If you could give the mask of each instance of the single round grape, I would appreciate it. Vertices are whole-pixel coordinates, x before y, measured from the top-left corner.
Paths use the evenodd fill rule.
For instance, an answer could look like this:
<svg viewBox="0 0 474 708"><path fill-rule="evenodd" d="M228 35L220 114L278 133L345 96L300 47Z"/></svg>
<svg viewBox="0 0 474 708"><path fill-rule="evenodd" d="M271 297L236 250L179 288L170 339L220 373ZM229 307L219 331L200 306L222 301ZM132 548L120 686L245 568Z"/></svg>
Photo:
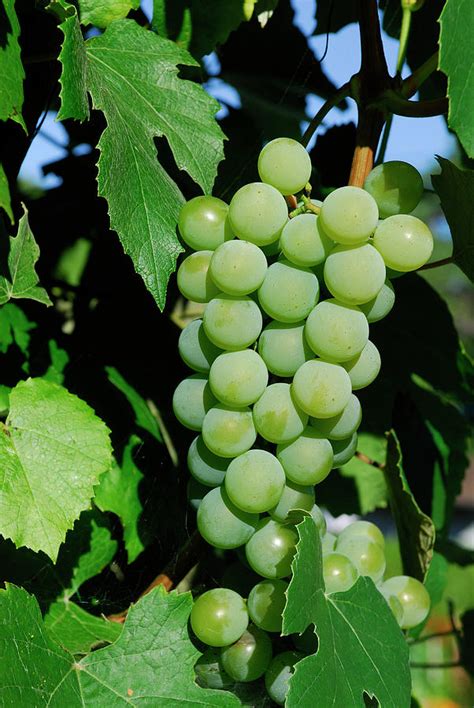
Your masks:
<svg viewBox="0 0 474 708"><path fill-rule="evenodd" d="M334 417L323 419L311 418L310 423L322 436L332 440L342 440L346 438L351 437L353 433L357 431L362 419L362 409L358 398L353 394L351 394L349 401L341 413Z"/></svg>
<svg viewBox="0 0 474 708"><path fill-rule="evenodd" d="M193 478L190 478L187 484L187 498L188 502L192 509L196 511L198 510L204 497L205 497L209 490L210 489Z"/></svg>
<svg viewBox="0 0 474 708"><path fill-rule="evenodd" d="M207 373L210 369L211 364L221 351L209 340L204 331L203 324L201 318L190 322L181 332L178 343L178 350L181 357L186 364L192 369L198 372Z"/></svg>
<svg viewBox="0 0 474 708"><path fill-rule="evenodd" d="M235 457L249 450L256 440L256 432L253 420L252 412L249 408L239 409L226 406L222 404L217 404L209 410L204 419L202 427L203 440L207 448L216 455L226 458Z"/></svg>
<svg viewBox="0 0 474 708"><path fill-rule="evenodd" d="M359 246L336 246L326 260L324 268L324 278L326 286L333 296L343 303L350 305L359 305L373 300L377 295L383 286L386 278L385 262L377 250L370 242Z"/></svg>
<svg viewBox="0 0 474 708"><path fill-rule="evenodd" d="M287 480L279 501L269 512L270 516L277 521L282 522L287 520L292 510L300 510L311 511L315 502L314 487L299 485Z"/></svg>
<svg viewBox="0 0 474 708"><path fill-rule="evenodd" d="M346 555L343 555L337 551L328 553L323 556L323 574L326 591L327 594L338 592L344 592L350 589L356 581L358 576L358 572L356 567Z"/></svg>
<svg viewBox="0 0 474 708"><path fill-rule="evenodd" d="M429 613L430 609L430 597L424 585L416 579L409 576L395 576L385 581L379 589L386 598L392 595L396 597L402 606L403 614L400 625L403 629L407 629L415 627L425 620Z"/></svg>
<svg viewBox="0 0 474 708"><path fill-rule="evenodd" d="M221 652L221 662L225 672L236 681L244 683L254 681L264 674L270 663L272 656L272 643L266 632L250 624L247 629L239 639L233 644L222 649Z"/></svg>
<svg viewBox="0 0 474 708"><path fill-rule="evenodd" d="M316 430L310 427L306 427L302 434L295 440L289 443L277 445L277 456L285 471L287 478L294 483L305 485L313 485L317 484L325 479L333 467L333 451L330 442Z"/></svg>
<svg viewBox="0 0 474 708"><path fill-rule="evenodd" d="M205 333L214 344L222 349L234 351L246 348L255 342L261 332L263 320L259 307L251 298L243 296L239 298L226 294L222 294L210 300L204 312L203 321Z"/></svg>
<svg viewBox="0 0 474 708"><path fill-rule="evenodd" d="M188 469L192 476L200 483L209 487L219 486L224 480L227 468L229 464L229 460L218 456L213 453L207 448L201 435L194 439L189 448L187 458L187 463Z"/></svg>
<svg viewBox="0 0 474 708"><path fill-rule="evenodd" d="M212 256L209 271L213 281L219 289L226 293L237 296L247 295L259 288L263 281L267 270L267 260L261 249L253 243L241 240L231 240L218 247Z"/></svg>
<svg viewBox="0 0 474 708"><path fill-rule="evenodd" d="M360 353L368 341L369 327L365 315L355 306L344 305L335 299L329 299L319 303L311 312L307 319L305 329L306 340L315 353L326 360L337 362L347 361Z"/></svg>
<svg viewBox="0 0 474 708"><path fill-rule="evenodd" d="M290 385L285 383L276 383L268 386L253 408L253 415L255 427L259 434L271 443L284 443L294 440L302 433L308 422L308 417L298 406L293 399Z"/></svg>
<svg viewBox="0 0 474 708"><path fill-rule="evenodd" d="M262 251L267 258L267 259L280 254L281 249L280 244L280 238L270 244L264 246L260 246Z"/></svg>
<svg viewBox="0 0 474 708"><path fill-rule="evenodd" d="M298 322L305 319L317 302L319 295L319 283L315 274L309 269L296 266L284 258L272 264L268 269L264 280L258 291L259 302L264 311L274 319L283 322Z"/></svg>
<svg viewBox="0 0 474 708"><path fill-rule="evenodd" d="M281 523L267 517L260 521L255 532L246 545L246 557L249 564L254 571L265 578L278 579L289 576L291 572L291 563L296 550L296 544L299 538L293 527Z"/></svg>
<svg viewBox="0 0 474 708"><path fill-rule="evenodd" d="M282 466L275 456L265 450L252 449L236 458L229 465L225 479L225 487L231 501L239 508L245 511L258 513L267 511L278 503L285 487L285 474Z"/></svg>
<svg viewBox="0 0 474 708"><path fill-rule="evenodd" d="M208 411L215 405L216 401L208 384L208 380L206 376L202 374L195 374L186 378L178 384L175 390L172 403L174 414L181 424L192 430L200 431L202 427L204 419Z"/></svg>
<svg viewBox="0 0 474 708"><path fill-rule="evenodd" d="M260 246L265 246L279 239L281 231L288 219L288 210L286 202L280 192L271 185L259 182L254 182L241 187L232 198L229 208L229 218L231 227L237 237Z"/></svg>
<svg viewBox="0 0 474 708"><path fill-rule="evenodd" d="M382 256L386 266L398 271L407 272L418 269L428 261L432 253L434 243L432 234L429 228L422 220L410 215L401 214L389 217L380 223L375 232L373 244Z"/></svg>
<svg viewBox="0 0 474 708"><path fill-rule="evenodd" d="M337 537L333 534L327 531L326 532L321 539L322 553L323 556L334 551L335 547L336 547Z"/></svg>
<svg viewBox="0 0 474 708"><path fill-rule="evenodd" d="M380 546L383 550L385 547L385 540L383 535L379 528L374 524L370 522L362 520L358 520L345 527L339 535L339 539L341 542L346 539L358 537L362 537L366 538Z"/></svg>
<svg viewBox="0 0 474 708"><path fill-rule="evenodd" d="M258 515L245 512L238 508L232 503L223 487L217 487L210 490L203 499L199 507L197 517L197 524L199 532L208 543L216 548L229 549L236 548L247 542L254 532L259 519Z"/></svg>
<svg viewBox="0 0 474 708"><path fill-rule="evenodd" d="M249 593L247 605L250 618L257 626L269 632L281 632L282 628L282 616L286 603L286 597L285 593L288 587L288 583L280 579L266 579L255 585Z"/></svg>
<svg viewBox="0 0 474 708"><path fill-rule="evenodd" d="M351 382L348 374L342 366L318 360L310 360L302 365L295 374L292 386L292 391L295 401L305 412L314 417L321 418L330 418L341 413L349 401L351 393Z"/></svg>
<svg viewBox="0 0 474 708"><path fill-rule="evenodd" d="M220 292L218 288L213 281L209 272L209 266L213 251L207 250L193 253L182 261L177 273L177 282L179 290L184 297L190 300L200 303L207 303Z"/></svg>
<svg viewBox="0 0 474 708"><path fill-rule="evenodd" d="M359 390L371 384L379 374L381 366L381 359L379 351L373 343L369 340L360 354L352 359L341 364L347 372L350 378L353 390Z"/></svg>
<svg viewBox="0 0 474 708"><path fill-rule="evenodd" d="M266 388L268 381L268 371L263 359L253 350L247 349L242 351L226 352L217 357L211 367L209 375L209 384L214 395L219 401L227 405L237 407L245 407L258 400Z"/></svg>
<svg viewBox="0 0 474 708"><path fill-rule="evenodd" d="M301 191L309 181L311 174L311 159L302 144L291 138L280 137L273 140L266 144L259 154L258 163L258 171L262 182L270 184L284 195L290 195Z"/></svg>
<svg viewBox="0 0 474 708"><path fill-rule="evenodd" d="M342 466L351 460L357 449L358 437L356 432L351 437L341 440L335 440L331 441L333 449L334 456L333 467L337 468Z"/></svg>
<svg viewBox="0 0 474 708"><path fill-rule="evenodd" d="M377 203L381 219L398 214L407 214L413 211L423 196L424 187L422 178L418 170L408 163L401 161L389 161L376 166L368 175L364 184L364 189L371 194Z"/></svg>
<svg viewBox="0 0 474 708"><path fill-rule="evenodd" d="M178 228L181 236L185 243L195 250L214 250L223 242L233 237L227 217L229 208L222 200L212 196L198 196L185 203L181 209L178 222Z"/></svg>
<svg viewBox="0 0 474 708"><path fill-rule="evenodd" d="M399 626L401 626L403 619L404 612L403 611L403 607L401 603L398 598L394 595L390 595L385 598L387 603L389 606Z"/></svg>
<svg viewBox="0 0 474 708"><path fill-rule="evenodd" d="M196 678L196 683L203 688L222 689L233 687L234 681L223 669L220 661L221 653L220 648L208 648L198 660L194 667Z"/></svg>
<svg viewBox="0 0 474 708"><path fill-rule="evenodd" d="M286 258L297 266L308 267L316 266L324 261L336 244L325 234L318 216L314 214L305 213L290 219L283 229L280 239L281 250Z"/></svg>
<svg viewBox="0 0 474 708"><path fill-rule="evenodd" d="M314 356L312 351L306 341L304 334L305 322L289 323L284 323L273 321L265 327L260 336L258 344L258 350L260 355L265 362L269 371L274 374L281 377L292 377L303 363Z"/></svg>
<svg viewBox="0 0 474 708"><path fill-rule="evenodd" d="M265 674L265 686L270 699L280 706L284 707L289 688L289 681L294 672L295 664L305 656L300 653L292 651L286 651L275 656Z"/></svg>
<svg viewBox="0 0 474 708"><path fill-rule="evenodd" d="M216 588L208 591L197 598L194 602L190 617L192 630L199 640L212 647L223 647L232 644L240 638L247 628L249 620L245 602L241 596L232 590L220 588Z"/></svg>
<svg viewBox="0 0 474 708"><path fill-rule="evenodd" d="M310 511L310 513L319 532L320 536L324 536L327 531L327 525L326 520L322 511L318 505L315 503Z"/></svg>
<svg viewBox="0 0 474 708"><path fill-rule="evenodd" d="M360 305L360 309L365 315L369 323L377 322L387 316L394 306L395 300L395 292L393 286L388 278L387 279L376 297L368 302Z"/></svg>
<svg viewBox="0 0 474 708"><path fill-rule="evenodd" d="M373 197L361 188L350 186L344 186L333 191L324 199L319 217L322 223L323 228L329 238L341 244L352 245L363 243L371 236L377 226L379 216L377 204Z"/></svg>
<svg viewBox="0 0 474 708"><path fill-rule="evenodd" d="M336 552L346 555L351 561L357 569L360 575L370 577L376 584L381 580L385 571L386 564L384 550L378 544L363 536L357 536L355 537L344 538L339 537L336 546Z"/></svg>

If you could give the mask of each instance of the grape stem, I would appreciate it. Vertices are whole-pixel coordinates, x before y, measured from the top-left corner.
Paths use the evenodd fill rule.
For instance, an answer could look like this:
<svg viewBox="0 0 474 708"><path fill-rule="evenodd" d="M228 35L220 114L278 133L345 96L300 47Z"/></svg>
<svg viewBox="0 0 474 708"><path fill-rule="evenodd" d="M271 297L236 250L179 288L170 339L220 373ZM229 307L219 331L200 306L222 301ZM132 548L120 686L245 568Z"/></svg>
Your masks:
<svg viewBox="0 0 474 708"><path fill-rule="evenodd" d="M428 662L410 662L410 668L429 669L445 669L450 668L461 667L462 665L461 661L457 660L456 661L444 662L436 662L432 663Z"/></svg>
<svg viewBox="0 0 474 708"><path fill-rule="evenodd" d="M350 95L350 82L348 82L340 87L333 96L328 99L318 111L309 124L302 137L301 142L304 147L307 147L313 135L331 109L341 103L346 97Z"/></svg>
<svg viewBox="0 0 474 708"><path fill-rule="evenodd" d="M375 105L379 104L392 113L398 115L408 117L430 117L438 115L442 115L448 112L449 104L447 97L420 101L411 101L391 89L387 91L377 100Z"/></svg>
<svg viewBox="0 0 474 708"><path fill-rule="evenodd" d="M372 466L378 469L384 469L385 465L384 463L379 463L378 461L374 460L363 453L359 451L358 450L355 454L355 458L356 457L363 462Z"/></svg>
<svg viewBox="0 0 474 708"><path fill-rule="evenodd" d="M424 637L415 638L408 642L411 645L416 645L436 638L453 637L457 635L457 629L452 630L436 632L422 636Z"/></svg>
<svg viewBox="0 0 474 708"><path fill-rule="evenodd" d="M454 262L452 256L448 257L440 260L428 263L427 263L419 268L418 270L426 270L439 267L450 264Z"/></svg>
<svg viewBox="0 0 474 708"><path fill-rule="evenodd" d="M154 402L150 399L147 399L146 403L152 415L156 420L164 442L172 463L175 468L179 466L179 461L178 454L160 413Z"/></svg>
<svg viewBox="0 0 474 708"><path fill-rule="evenodd" d="M433 73L438 70L438 63L439 57L438 52L436 52L409 76L402 82L401 93L404 97L409 98L414 95L419 88L429 77Z"/></svg>

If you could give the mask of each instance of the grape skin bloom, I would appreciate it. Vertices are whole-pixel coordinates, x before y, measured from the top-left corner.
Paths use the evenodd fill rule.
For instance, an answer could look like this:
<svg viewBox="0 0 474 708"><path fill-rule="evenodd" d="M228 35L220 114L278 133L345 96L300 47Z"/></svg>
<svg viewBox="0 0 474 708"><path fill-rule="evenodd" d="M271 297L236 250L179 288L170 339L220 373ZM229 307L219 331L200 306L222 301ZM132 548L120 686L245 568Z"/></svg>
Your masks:
<svg viewBox="0 0 474 708"><path fill-rule="evenodd" d="M258 160L258 172L262 181L271 185L277 189L284 195L290 195L301 191L309 180L311 175L311 161L309 155L304 147L294 139L281 137L271 141L261 150Z"/></svg>

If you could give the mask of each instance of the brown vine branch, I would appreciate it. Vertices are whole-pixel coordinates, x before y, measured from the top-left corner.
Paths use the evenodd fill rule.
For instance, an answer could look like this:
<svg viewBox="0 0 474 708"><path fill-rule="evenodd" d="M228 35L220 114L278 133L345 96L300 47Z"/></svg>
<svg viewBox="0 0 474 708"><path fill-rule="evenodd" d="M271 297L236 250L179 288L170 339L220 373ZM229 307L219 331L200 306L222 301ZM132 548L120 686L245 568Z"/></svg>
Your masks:
<svg viewBox="0 0 474 708"><path fill-rule="evenodd" d="M436 99L420 101L411 101L392 90L388 90L378 99L377 104L381 105L392 114L408 117L430 117L438 115L442 115L448 112L449 104L447 97Z"/></svg>
<svg viewBox="0 0 474 708"><path fill-rule="evenodd" d="M419 268L418 270L427 270L435 268L454 263L452 256L448 257L440 260L428 263L427 263Z"/></svg>
<svg viewBox="0 0 474 708"><path fill-rule="evenodd" d="M422 84L428 79L430 75L437 71L439 58L438 52L436 52L409 76L402 82L401 92L404 97L409 98L414 95Z"/></svg>

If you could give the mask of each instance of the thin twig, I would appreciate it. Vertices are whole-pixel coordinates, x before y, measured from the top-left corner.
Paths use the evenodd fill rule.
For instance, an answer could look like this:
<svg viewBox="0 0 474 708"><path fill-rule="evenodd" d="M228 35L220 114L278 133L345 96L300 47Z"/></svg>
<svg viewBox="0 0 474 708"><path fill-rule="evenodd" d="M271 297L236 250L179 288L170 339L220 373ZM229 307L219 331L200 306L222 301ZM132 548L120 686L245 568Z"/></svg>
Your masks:
<svg viewBox="0 0 474 708"><path fill-rule="evenodd" d="M380 105L393 114L408 117L431 117L444 114L448 112L449 102L447 97L420 101L411 101L392 90L387 90L373 105Z"/></svg>
<svg viewBox="0 0 474 708"><path fill-rule="evenodd" d="M411 645L417 645L424 642L437 638L454 637L457 633L457 629L452 630L436 632L422 636L423 637L414 638L407 642Z"/></svg>
<svg viewBox="0 0 474 708"><path fill-rule="evenodd" d="M439 55L437 51L416 70L402 82L401 92L404 97L409 98L415 94L419 88L438 68Z"/></svg>
<svg viewBox="0 0 474 708"><path fill-rule="evenodd" d="M461 667L462 663L458 660L454 661L448 662L410 662L410 668L429 669L443 669Z"/></svg>
<svg viewBox="0 0 474 708"><path fill-rule="evenodd" d="M419 268L418 270L427 270L440 267L446 265L454 263L453 258L452 256L436 261L427 263Z"/></svg>
<svg viewBox="0 0 474 708"><path fill-rule="evenodd" d="M343 100L350 95L350 82L348 82L340 87L337 92L324 103L310 122L306 130L301 139L301 143L306 147L310 141L314 133L332 108L338 105Z"/></svg>
<svg viewBox="0 0 474 708"><path fill-rule="evenodd" d="M179 460L177 452L159 411L155 404L151 399L147 399L146 403L150 411L157 422L172 463L175 468L179 466Z"/></svg>
<svg viewBox="0 0 474 708"><path fill-rule="evenodd" d="M356 457L361 461L376 468L381 470L385 468L385 463L380 463L377 461L369 457L363 453L359 451L356 451L355 456Z"/></svg>

